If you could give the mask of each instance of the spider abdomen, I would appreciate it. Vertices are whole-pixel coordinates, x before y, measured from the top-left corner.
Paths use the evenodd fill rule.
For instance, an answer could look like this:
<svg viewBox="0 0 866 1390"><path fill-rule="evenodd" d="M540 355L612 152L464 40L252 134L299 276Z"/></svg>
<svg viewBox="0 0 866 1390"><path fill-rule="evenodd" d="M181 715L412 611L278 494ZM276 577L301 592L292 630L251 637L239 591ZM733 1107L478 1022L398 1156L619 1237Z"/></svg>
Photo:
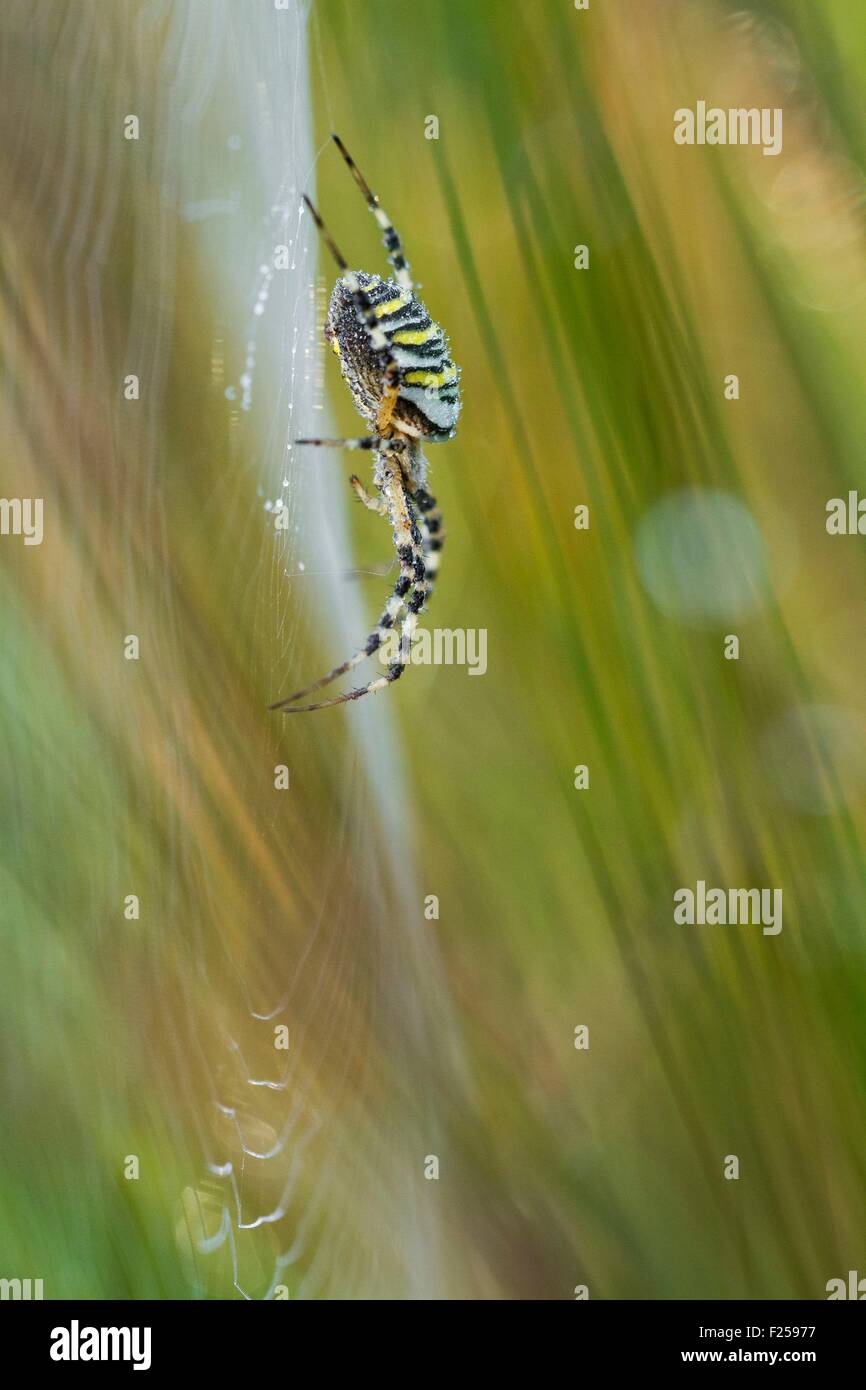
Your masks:
<svg viewBox="0 0 866 1390"><path fill-rule="evenodd" d="M397 369L398 395L392 417L398 430L402 421L410 433L431 439L447 438L454 433L460 409L459 371L449 356L447 337L419 299L393 281L358 271L352 277L365 292L382 335L376 345L370 327L360 320L346 279L337 280L331 300L325 332L340 358L341 369L360 414L374 427L385 387L382 358L390 356Z"/></svg>

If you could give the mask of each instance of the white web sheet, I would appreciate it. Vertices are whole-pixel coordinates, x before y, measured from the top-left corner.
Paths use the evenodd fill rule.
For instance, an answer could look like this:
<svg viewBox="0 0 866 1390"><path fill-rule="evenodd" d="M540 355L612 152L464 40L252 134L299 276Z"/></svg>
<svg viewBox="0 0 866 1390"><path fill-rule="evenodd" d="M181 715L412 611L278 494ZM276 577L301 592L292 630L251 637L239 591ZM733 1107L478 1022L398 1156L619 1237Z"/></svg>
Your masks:
<svg viewBox="0 0 866 1390"><path fill-rule="evenodd" d="M293 952L286 950L265 985L257 962L249 973L234 941L224 943L234 987L189 991L190 1031L199 1054L196 1074L208 1079L216 1126L202 1123L208 1177L183 1195L178 1231L196 1292L221 1294L226 1278L246 1298L345 1296L369 1290L422 1294L438 1286L435 1222L418 1210L411 1193L432 1134L427 1117L410 1143L409 1128L394 1138L354 1092L359 1050L384 1046L372 1014L381 1009L392 1048L424 1053L430 1036L415 995L422 974L429 990L437 977L418 911L421 899L403 829L407 790L382 701L355 709L351 786L336 798L327 843L315 845L320 899L312 903ZM246 469L261 505L263 566L273 567L267 583L280 589L281 632L270 653L270 689L283 693L298 621L297 584L315 585L314 601L324 603L329 655L351 651L368 627L362 591L346 582L348 492L344 459L292 450L292 435L333 434L324 405L324 351L320 328L331 285L321 277L314 230L301 210L300 191L315 191L305 5L279 11L226 6L173 6L177 63L173 86L186 130L208 109L207 62L224 101L228 93L248 159L254 160L263 214L251 219L233 187L205 190L179 148L186 217L201 221L215 285L234 285L236 310L221 350L236 367L225 393L238 412L232 465ZM352 916L324 927L347 860L368 865L357 898L382 904L382 939L359 948ZM348 178L342 221L362 223L366 212ZM284 523L269 558L267 521L279 513ZM289 1050L275 1051L274 1032L288 1028ZM222 41L211 49L200 30L218 27ZM213 1022L218 1012L222 1053L214 1051ZM375 1193L370 1210L358 1196L365 1190ZM381 1245L389 1268L378 1277ZM389 537L382 528L383 557L389 555ZM198 1026L201 1008L214 1016Z"/></svg>

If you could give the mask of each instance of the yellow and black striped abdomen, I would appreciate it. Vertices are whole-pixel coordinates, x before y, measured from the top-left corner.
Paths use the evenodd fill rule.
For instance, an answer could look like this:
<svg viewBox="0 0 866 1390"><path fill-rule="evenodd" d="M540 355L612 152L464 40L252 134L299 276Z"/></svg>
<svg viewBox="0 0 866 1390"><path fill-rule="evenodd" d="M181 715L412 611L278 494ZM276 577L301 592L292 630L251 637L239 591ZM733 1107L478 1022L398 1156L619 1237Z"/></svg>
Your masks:
<svg viewBox="0 0 866 1390"><path fill-rule="evenodd" d="M454 433L460 409L459 371L449 356L447 337L441 327L432 320L422 302L393 282L357 271L357 278L370 302L376 319L399 371L399 400L394 414L428 439L449 438ZM343 373L358 400L353 378L361 374L367 387L363 406L359 404L362 414L368 415L376 393L370 370L381 360L381 349L375 349L364 326L359 324L353 306L337 301L341 283L337 283L329 316L330 336L339 350Z"/></svg>

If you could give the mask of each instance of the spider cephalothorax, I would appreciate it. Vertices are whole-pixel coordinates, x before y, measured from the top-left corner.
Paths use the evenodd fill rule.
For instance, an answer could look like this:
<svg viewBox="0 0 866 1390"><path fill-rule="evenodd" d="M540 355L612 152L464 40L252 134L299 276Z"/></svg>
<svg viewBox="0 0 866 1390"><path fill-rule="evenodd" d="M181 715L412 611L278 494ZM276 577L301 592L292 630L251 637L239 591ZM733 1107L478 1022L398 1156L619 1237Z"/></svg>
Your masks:
<svg viewBox="0 0 866 1390"><path fill-rule="evenodd" d="M421 444L442 442L454 434L459 413L458 370L449 357L447 338L417 297L398 235L337 136L333 137L380 226L394 276L388 279L349 268L309 198L304 200L341 272L331 297L324 333L336 354L356 406L373 434L356 440L301 440L296 443L373 450L374 458L373 480L380 497L370 497L354 474L349 482L366 507L390 518L400 570L399 578L379 620L362 648L320 680L271 706L291 714L336 705L385 688L402 674L409 657L417 616L431 595L444 535L439 511L426 486L427 463ZM342 695L310 705L297 705L295 701L325 686L377 651L402 614L400 658L389 666L386 674Z"/></svg>

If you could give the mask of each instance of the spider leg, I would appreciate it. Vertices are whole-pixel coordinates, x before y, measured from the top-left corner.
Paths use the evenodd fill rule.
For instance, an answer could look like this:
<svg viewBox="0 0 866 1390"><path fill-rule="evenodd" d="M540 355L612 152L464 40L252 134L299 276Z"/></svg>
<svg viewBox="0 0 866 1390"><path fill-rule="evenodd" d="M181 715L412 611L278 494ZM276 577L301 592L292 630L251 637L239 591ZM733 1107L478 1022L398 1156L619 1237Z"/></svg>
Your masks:
<svg viewBox="0 0 866 1390"><path fill-rule="evenodd" d="M444 544L445 534L442 524L442 514L434 498L424 489L417 489L413 495L413 500L418 512L418 523L422 537L427 579L427 602L432 595L437 576L441 552Z"/></svg>
<svg viewBox="0 0 866 1390"><path fill-rule="evenodd" d="M335 448L343 448L351 450L375 449L381 446L383 442L379 437L370 435L359 438L342 439L328 438L311 438L297 439L292 442L296 445L305 446Z"/></svg>
<svg viewBox="0 0 866 1390"><path fill-rule="evenodd" d="M353 439L324 439L320 438L300 439L293 441L295 445L336 448L344 448L352 450L363 449L369 450L382 445L383 441L374 435ZM373 498L366 492L357 476L352 474L349 481L360 501L369 509L385 516L388 511L387 504L380 498Z"/></svg>
<svg viewBox="0 0 866 1390"><path fill-rule="evenodd" d="M348 263L338 248L317 209L307 195L303 194L303 201L313 218L317 228L324 242L341 272L348 271Z"/></svg>
<svg viewBox="0 0 866 1390"><path fill-rule="evenodd" d="M382 498L372 497L363 486L357 476L353 474L348 480L358 498L366 508L384 516L388 514L388 503Z"/></svg>
<svg viewBox="0 0 866 1390"><path fill-rule="evenodd" d="M344 283L351 297L359 323L365 327L372 349L382 356L383 380L382 395L377 415L376 428L379 435L389 435L392 416L398 400L401 381L401 373L386 333L381 325L375 308L369 296L337 247L320 214L308 196L304 193L303 200L339 269ZM372 207L380 224L390 229L385 236L386 244L390 246L389 235L397 248L389 258L394 266L398 282L403 289L412 292L412 282L396 233L362 178L336 135L336 141ZM372 447L359 444L354 447ZM403 269L398 269L398 260Z"/></svg>
<svg viewBox="0 0 866 1390"><path fill-rule="evenodd" d="M321 438L299 439L293 441L295 445L321 447L371 450L381 446L386 442L375 436L366 436L354 439L325 439ZM388 511L387 504L380 498L373 498L366 491L354 473L349 480L360 501L369 509L385 516Z"/></svg>
<svg viewBox="0 0 866 1390"><path fill-rule="evenodd" d="M280 709L285 713L307 712L357 699L385 688L401 676L409 658L417 617L426 597L426 566L422 548L422 538L399 466L392 463L386 470L386 478L383 489L392 521L400 571L395 587L376 626L361 649L322 678L292 695L271 705L269 709ZM378 650L388 631L393 628L405 604L406 610L402 624L399 658L389 666L387 672L363 686L331 699L309 705L297 706L295 701L329 684Z"/></svg>
<svg viewBox="0 0 866 1390"><path fill-rule="evenodd" d="M404 254L401 240L389 217L381 206L378 198L370 189L338 135L333 134L333 139L361 191L383 234L383 242L388 253L388 259L395 272L395 280L400 287L410 293L414 291L414 286L409 265Z"/></svg>
<svg viewBox="0 0 866 1390"><path fill-rule="evenodd" d="M372 302L336 245L321 216L309 197L304 193L303 200L313 219L327 247L341 272L343 280L352 298L359 321L366 327L373 350L387 354L386 369L396 369L396 364L391 353L387 337L379 322Z"/></svg>
<svg viewBox="0 0 866 1390"><path fill-rule="evenodd" d="M294 702L328 685L351 670L378 650L387 632L392 629L403 607L406 595L412 586L413 578L412 567L401 564L401 571L391 594L375 627L364 644L351 657L334 668L326 675L282 700L271 704L268 708L272 710L282 710L286 713L299 712L303 709L317 708L318 706L295 707ZM367 691L362 690L354 693L351 698Z"/></svg>

